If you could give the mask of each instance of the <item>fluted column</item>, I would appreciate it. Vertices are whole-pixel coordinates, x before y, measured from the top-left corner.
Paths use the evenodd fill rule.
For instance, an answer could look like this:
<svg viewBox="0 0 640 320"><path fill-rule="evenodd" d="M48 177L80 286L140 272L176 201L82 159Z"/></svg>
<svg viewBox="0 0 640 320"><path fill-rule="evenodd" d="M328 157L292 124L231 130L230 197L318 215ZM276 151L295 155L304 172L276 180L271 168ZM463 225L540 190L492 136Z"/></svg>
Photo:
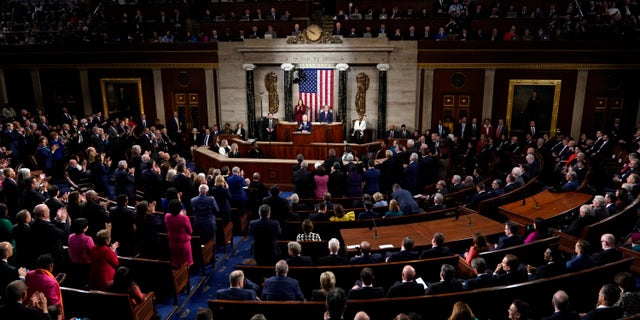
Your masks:
<svg viewBox="0 0 640 320"><path fill-rule="evenodd" d="M43 94L41 84L40 74L38 69L32 69L31 72L31 77L33 89L34 98L35 106L36 108L44 110Z"/></svg>
<svg viewBox="0 0 640 320"><path fill-rule="evenodd" d="M0 68L0 102L3 104L7 104L8 102L8 98L7 94L5 78L4 73L4 69L2 68Z"/></svg>
<svg viewBox="0 0 640 320"><path fill-rule="evenodd" d="M292 94L293 74L292 70L294 69L294 65L289 63L285 63L280 66L284 71L284 97L285 119L287 121L293 121L294 117L292 102Z"/></svg>
<svg viewBox="0 0 640 320"><path fill-rule="evenodd" d="M589 70L587 69L579 69L577 74L575 94L573 109L573 113L570 131L570 134L575 137L580 135L580 132L585 132L581 129L582 121L582 115L584 111L586 91L587 87L587 83ZM564 134L566 134L566 129L556 127L556 129L564 129ZM563 110L559 110L559 112L563 112Z"/></svg>
<svg viewBox="0 0 640 320"><path fill-rule="evenodd" d="M247 104L248 124L247 128L248 132L248 136L255 139L256 135L255 101L253 70L257 67L253 64L243 64L242 67L246 73L246 92Z"/></svg>
<svg viewBox="0 0 640 320"><path fill-rule="evenodd" d="M339 77L338 104L338 108L333 109L336 116L335 121L339 121L344 123L345 132L343 136L347 137L347 131L346 133L347 125L345 122L347 111L347 70L350 66L347 64L341 63L336 65L336 69L337 69L339 73Z"/></svg>
<svg viewBox="0 0 640 320"><path fill-rule="evenodd" d="M379 78L378 101L378 110L377 133L377 137L383 137L386 126L386 119L387 97L387 72L389 69L389 64L379 64L375 67L379 70Z"/></svg>

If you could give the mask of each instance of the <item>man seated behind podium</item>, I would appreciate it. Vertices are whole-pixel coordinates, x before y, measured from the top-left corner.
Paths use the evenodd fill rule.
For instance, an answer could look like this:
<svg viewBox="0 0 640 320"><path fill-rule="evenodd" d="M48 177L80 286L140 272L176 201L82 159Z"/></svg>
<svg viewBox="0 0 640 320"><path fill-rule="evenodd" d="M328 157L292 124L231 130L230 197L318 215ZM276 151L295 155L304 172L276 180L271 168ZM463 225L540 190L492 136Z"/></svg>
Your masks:
<svg viewBox="0 0 640 320"><path fill-rule="evenodd" d="M312 126L311 122L308 121L308 117L305 113L302 117L302 121L298 124L298 128L297 130L298 132L309 133L312 131Z"/></svg>
<svg viewBox="0 0 640 320"><path fill-rule="evenodd" d="M326 105L323 107L323 111L319 114L319 122L324 123L331 124L333 121L333 115L328 105Z"/></svg>

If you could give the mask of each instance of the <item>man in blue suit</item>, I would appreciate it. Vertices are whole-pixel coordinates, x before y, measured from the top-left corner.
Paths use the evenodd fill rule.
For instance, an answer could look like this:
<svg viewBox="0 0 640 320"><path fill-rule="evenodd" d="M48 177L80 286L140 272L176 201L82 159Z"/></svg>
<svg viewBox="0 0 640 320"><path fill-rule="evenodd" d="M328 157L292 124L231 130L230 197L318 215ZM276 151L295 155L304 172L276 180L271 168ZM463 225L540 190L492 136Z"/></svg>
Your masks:
<svg viewBox="0 0 640 320"><path fill-rule="evenodd" d="M270 215L271 209L269 205L265 204L259 207L260 219L250 221L249 228L249 233L254 236L253 253L254 257L258 265L269 265L273 263L280 254L277 242L277 238L281 233L280 224L276 221L270 219Z"/></svg>
<svg viewBox="0 0 640 320"><path fill-rule="evenodd" d="M391 195L391 199L397 200L400 206L401 211L405 214L420 213L421 210L414 199L410 192L401 188L399 184L394 184L392 187L393 192Z"/></svg>
<svg viewBox="0 0 640 320"><path fill-rule="evenodd" d="M404 164L403 175L404 176L403 183L403 187L412 194L417 193L416 187L417 185L417 181L419 168L418 161L419 157L417 153L411 153L408 164Z"/></svg>
<svg viewBox="0 0 640 320"><path fill-rule="evenodd" d="M319 115L319 122L324 123L331 124L333 121L333 115L331 111L329 110L329 106L325 106L324 105L323 110Z"/></svg>
<svg viewBox="0 0 640 320"><path fill-rule="evenodd" d="M298 124L298 128L297 131L299 132L310 133L312 130L312 126L311 122L308 121L308 117L306 114L302 116L302 121Z"/></svg>
<svg viewBox="0 0 640 320"><path fill-rule="evenodd" d="M622 309L614 305L619 299L620 295L620 291L612 284L608 283L608 284L603 285L599 292L598 296L597 307L593 310L587 313L583 320L615 319L622 318L623 314Z"/></svg>
<svg viewBox="0 0 640 320"><path fill-rule="evenodd" d="M302 247L301 249L301 244L295 241L290 241L288 244L288 251L290 258L286 260L287 264L291 266L312 266L313 264L312 259L308 256L302 256L301 253Z"/></svg>
<svg viewBox="0 0 640 320"><path fill-rule="evenodd" d="M216 299L233 300L256 300L256 295L255 291L248 289L244 289L244 274L242 270L235 270L230 273L229 278L230 287L226 289L221 289L217 291Z"/></svg>
<svg viewBox="0 0 640 320"><path fill-rule="evenodd" d="M276 275L264 281L264 286L261 298L264 301L291 301L295 300L300 301L304 301L304 296L297 280L287 277L288 267L286 261L281 260L276 263L275 271Z"/></svg>

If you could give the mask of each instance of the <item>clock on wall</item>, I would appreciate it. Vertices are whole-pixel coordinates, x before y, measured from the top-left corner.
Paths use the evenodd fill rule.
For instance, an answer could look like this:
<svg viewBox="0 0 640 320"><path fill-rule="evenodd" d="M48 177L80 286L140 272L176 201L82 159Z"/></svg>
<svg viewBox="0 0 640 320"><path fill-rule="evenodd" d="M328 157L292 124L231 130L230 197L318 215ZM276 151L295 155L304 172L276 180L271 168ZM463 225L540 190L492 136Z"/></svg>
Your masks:
<svg viewBox="0 0 640 320"><path fill-rule="evenodd" d="M310 24L305 30L305 35L308 40L312 42L316 42L320 40L322 37L323 31L322 29L319 25L315 24Z"/></svg>

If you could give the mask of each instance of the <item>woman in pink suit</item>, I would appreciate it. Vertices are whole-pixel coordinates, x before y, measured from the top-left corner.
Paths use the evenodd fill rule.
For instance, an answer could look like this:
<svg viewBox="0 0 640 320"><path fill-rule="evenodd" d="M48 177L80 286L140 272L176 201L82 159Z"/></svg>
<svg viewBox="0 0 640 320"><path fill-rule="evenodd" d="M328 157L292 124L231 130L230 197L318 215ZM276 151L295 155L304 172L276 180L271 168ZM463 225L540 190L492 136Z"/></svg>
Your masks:
<svg viewBox="0 0 640 320"><path fill-rule="evenodd" d="M193 263L192 252L190 243L192 231L192 227L189 219L179 200L175 199L170 201L168 208L169 214L165 214L165 222L171 255L171 263L174 268L178 268L186 262L190 267Z"/></svg>
<svg viewBox="0 0 640 320"><path fill-rule="evenodd" d="M117 247L118 249L118 241L111 245L110 246L111 238L110 230L102 229L96 235L95 245L91 250L90 255L91 267L90 265L89 286L89 290L97 290L106 291L113 282L115 271L119 264L116 252Z"/></svg>
<svg viewBox="0 0 640 320"><path fill-rule="evenodd" d="M325 193L328 192L328 183L329 177L326 173L323 166L318 162L314 165L316 170L314 175L315 189L315 195L316 199L323 199Z"/></svg>
<svg viewBox="0 0 640 320"><path fill-rule="evenodd" d="M58 305L62 310L62 296L58 280L52 275L54 261L51 254L43 254L37 258L36 265L36 269L28 272L25 278L25 283L27 286L27 298L23 301L30 301L31 296L39 292L43 293L46 298L47 304L49 306Z"/></svg>

